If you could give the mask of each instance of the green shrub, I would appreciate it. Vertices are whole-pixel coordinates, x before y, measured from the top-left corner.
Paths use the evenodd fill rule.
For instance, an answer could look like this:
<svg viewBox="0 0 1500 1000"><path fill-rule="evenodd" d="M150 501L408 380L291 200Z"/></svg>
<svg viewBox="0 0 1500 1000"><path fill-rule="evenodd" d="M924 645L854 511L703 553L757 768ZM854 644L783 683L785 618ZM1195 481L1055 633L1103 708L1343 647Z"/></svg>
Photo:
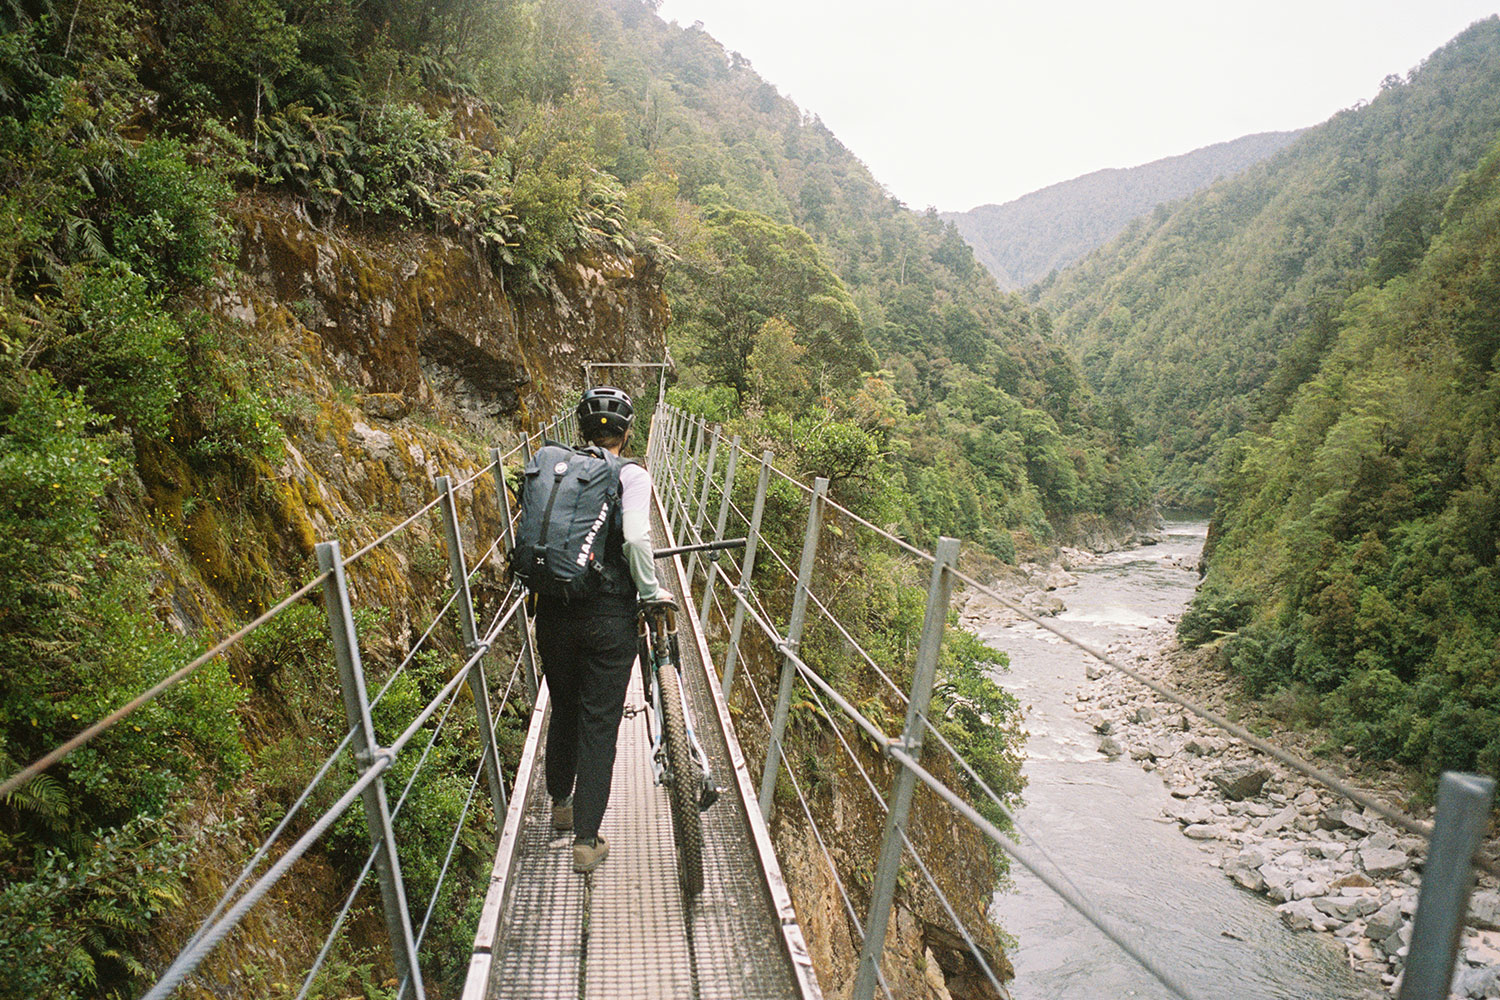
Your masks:
<svg viewBox="0 0 1500 1000"><path fill-rule="evenodd" d="M138 144L133 155L123 158L114 171L117 181L104 221L110 251L150 282L154 290L177 290L211 281L230 245L228 221L218 209L233 193L226 179L215 170L187 162L190 153L202 154L174 138L152 138Z"/></svg>
<svg viewBox="0 0 1500 1000"><path fill-rule="evenodd" d="M1387 670L1360 670L1325 698L1332 731L1337 738L1356 747L1358 753L1379 759L1391 759L1401 752L1412 732L1412 716L1407 686Z"/></svg>
<svg viewBox="0 0 1500 1000"><path fill-rule="evenodd" d="M44 996L58 1000L78 1000L106 995L105 988L121 983L122 976L145 979L149 971L126 944L147 932L157 916L184 905L183 885L198 844L229 829L228 823L201 832L191 840L180 836L173 820L142 815L114 829L96 829L78 838L82 849L48 848L39 853L31 878L7 881L0 889L0 966L8 971L0 980L0 999L23 1000Z"/></svg>
<svg viewBox="0 0 1500 1000"><path fill-rule="evenodd" d="M1180 640L1189 648L1203 645L1235 632L1250 622L1254 614L1255 600L1253 594L1245 591L1226 593L1212 586L1204 586L1195 596L1178 624L1177 633Z"/></svg>
<svg viewBox="0 0 1500 1000"><path fill-rule="evenodd" d="M1295 646L1293 640L1286 634L1271 627L1257 627L1251 626L1240 630L1225 641L1222 653L1226 666L1241 678L1248 692L1256 697L1284 688L1294 681Z"/></svg>
<svg viewBox="0 0 1500 1000"><path fill-rule="evenodd" d="M118 262L101 267L85 269L74 295L67 335L47 351L42 360L66 385L82 389L89 404L149 438L164 433L181 390L184 338L182 330L148 289L147 281Z"/></svg>

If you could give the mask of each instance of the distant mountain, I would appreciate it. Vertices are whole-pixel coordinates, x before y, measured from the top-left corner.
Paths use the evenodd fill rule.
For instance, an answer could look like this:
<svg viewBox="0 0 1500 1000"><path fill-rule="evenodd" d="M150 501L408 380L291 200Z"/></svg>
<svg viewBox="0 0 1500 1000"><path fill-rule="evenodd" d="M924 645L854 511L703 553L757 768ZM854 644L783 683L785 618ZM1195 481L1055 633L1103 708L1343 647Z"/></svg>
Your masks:
<svg viewBox="0 0 1500 1000"><path fill-rule="evenodd" d="M965 212L940 213L942 218L953 223L1003 289L1019 289L1077 261L1117 236L1131 220L1152 210L1157 205L1187 197L1221 178L1229 177L1287 147L1300 131L1259 133L1134 167L1104 169L1050 186L1001 205L987 204Z"/></svg>
<svg viewBox="0 0 1500 1000"><path fill-rule="evenodd" d="M1214 462L1223 444L1241 431L1274 420L1322 360L1350 292L1400 273L1424 253L1455 183L1482 158L1500 133L1500 18L1474 24L1406 77L1389 76L1373 101L1340 112L1278 153L1172 207L1135 220L1110 244L1030 290L1054 318L1055 329L1078 352L1093 388L1129 412L1169 500L1211 502L1218 486Z"/></svg>

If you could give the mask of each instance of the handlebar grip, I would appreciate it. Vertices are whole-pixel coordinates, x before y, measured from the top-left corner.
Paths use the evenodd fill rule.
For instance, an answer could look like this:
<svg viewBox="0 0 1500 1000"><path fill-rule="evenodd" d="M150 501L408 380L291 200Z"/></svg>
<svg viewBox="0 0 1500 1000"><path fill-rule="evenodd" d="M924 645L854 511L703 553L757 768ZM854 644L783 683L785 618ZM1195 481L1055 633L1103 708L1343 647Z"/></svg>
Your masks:
<svg viewBox="0 0 1500 1000"><path fill-rule="evenodd" d="M747 543L747 538L737 538L655 550L654 559L662 559L677 555L700 551L715 552L728 549L742 547Z"/></svg>

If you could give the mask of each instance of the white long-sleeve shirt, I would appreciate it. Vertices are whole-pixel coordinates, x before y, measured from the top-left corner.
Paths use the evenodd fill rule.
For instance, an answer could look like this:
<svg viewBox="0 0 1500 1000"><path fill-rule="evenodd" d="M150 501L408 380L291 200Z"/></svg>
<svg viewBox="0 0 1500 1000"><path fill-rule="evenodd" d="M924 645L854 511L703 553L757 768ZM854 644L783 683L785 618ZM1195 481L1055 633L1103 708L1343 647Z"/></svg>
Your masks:
<svg viewBox="0 0 1500 1000"><path fill-rule="evenodd" d="M650 527L650 509L653 484L650 474L643 465L632 463L621 469L621 505L625 555L639 596L646 599L670 597L670 593L660 586L656 576L653 544Z"/></svg>

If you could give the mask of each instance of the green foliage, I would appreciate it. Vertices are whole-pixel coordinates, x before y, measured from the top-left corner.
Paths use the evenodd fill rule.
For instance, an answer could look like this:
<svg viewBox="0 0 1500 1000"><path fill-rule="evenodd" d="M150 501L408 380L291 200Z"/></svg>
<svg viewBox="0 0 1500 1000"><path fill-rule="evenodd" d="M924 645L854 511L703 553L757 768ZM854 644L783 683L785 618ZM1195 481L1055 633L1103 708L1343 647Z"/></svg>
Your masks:
<svg viewBox="0 0 1500 1000"><path fill-rule="evenodd" d="M173 408L181 393L184 333L162 306L159 298L149 293L146 278L118 263L103 267L80 268L69 275L79 279L78 290L67 295L70 315L67 327L41 356L42 362L65 384L81 388L91 405L147 437L158 437L166 430Z"/></svg>
<svg viewBox="0 0 1500 1000"><path fill-rule="evenodd" d="M1178 638L1189 648L1209 643L1234 633L1253 619L1256 601L1254 595L1244 591L1226 593L1218 589L1205 586L1198 591L1179 622L1177 630ZM1241 646L1243 656L1254 655L1251 648ZM1247 637L1246 642L1256 641Z"/></svg>
<svg viewBox="0 0 1500 1000"><path fill-rule="evenodd" d="M96 829L82 836L82 850L46 849L40 852L32 878L7 882L0 890L0 959L10 971L0 984L0 997L16 1000L41 996L72 1000L98 996L120 972L145 979L150 971L120 943L148 930L155 918L184 904L183 886L195 852L195 843L180 836L173 821L141 815L112 830ZM231 825L223 824L199 833L200 843L224 834Z"/></svg>
<svg viewBox="0 0 1500 1000"><path fill-rule="evenodd" d="M801 468L799 419L812 426L825 419L859 428L875 446L869 473L889 486L867 502L885 509L906 536L926 542L942 533L961 534L998 553L1014 555L1014 534L1050 538L1049 517L1083 511L1114 515L1136 509L1148 499L1145 465L1050 335L1050 322L1015 297L1001 294L953 228L933 213L914 213L890 197L820 121L810 118L700 29L668 26L634 3L620 2L590 23L608 82L603 101L625 121L624 143L615 154L616 174L631 179L631 201L643 221L661 230L682 260L667 276L673 311L671 346L688 386L733 385L741 408L739 430L774 446ZM1027 410L1051 419L1050 433Z"/></svg>
<svg viewBox="0 0 1500 1000"><path fill-rule="evenodd" d="M941 654L940 682L934 689L934 717L941 732L962 758L974 767L975 775L965 774L964 782L976 806L985 817L1003 830L1010 826L1001 805L1010 810L1017 808L1026 782L1021 772L1026 734L1019 702L996 683L992 675L1009 668L1007 655L984 644L977 636L961 628L949 627L945 632ZM999 865L999 848L992 846L992 855ZM988 796L991 792L1000 799L1000 805Z"/></svg>
<svg viewBox="0 0 1500 1000"><path fill-rule="evenodd" d="M111 254L144 278L153 290L176 290L210 282L229 247L228 225L218 208L232 193L223 176L189 163L187 157L206 153L171 138L152 138L134 146L133 154L122 158L113 174L101 225Z"/></svg>
<svg viewBox="0 0 1500 1000"><path fill-rule="evenodd" d="M1391 281L1413 267L1437 228L1440 208L1460 176L1480 161L1500 127L1500 18L1479 22L1425 60L1409 79L1305 132L1287 149L1178 205L1135 221L1111 245L1039 286L1039 302L1056 313L1059 332L1078 351L1093 388L1128 405L1152 454L1157 483L1167 502L1199 507L1211 502L1227 472L1217 464L1228 440L1278 415L1294 387L1315 373L1332 341L1331 325L1352 288ZM1476 320L1486 307L1475 300Z"/></svg>
<svg viewBox="0 0 1500 1000"><path fill-rule="evenodd" d="M1250 623L1224 646L1228 661L1257 695L1299 684L1319 695L1333 734L1366 756L1404 761L1432 778L1440 769L1494 769L1500 761L1495 724L1500 697L1500 586L1496 538L1500 536L1500 462L1494 430L1500 423L1500 391L1491 350L1475 348L1475 319L1486 315L1493 287L1492 263L1500 240L1500 156L1497 149L1461 182L1445 207L1443 226L1419 256L1376 285L1348 297L1318 363L1263 433L1243 435L1226 465L1225 492L1216 519L1208 582L1178 631L1194 641ZM1246 615L1227 615L1228 593L1260 595Z"/></svg>

